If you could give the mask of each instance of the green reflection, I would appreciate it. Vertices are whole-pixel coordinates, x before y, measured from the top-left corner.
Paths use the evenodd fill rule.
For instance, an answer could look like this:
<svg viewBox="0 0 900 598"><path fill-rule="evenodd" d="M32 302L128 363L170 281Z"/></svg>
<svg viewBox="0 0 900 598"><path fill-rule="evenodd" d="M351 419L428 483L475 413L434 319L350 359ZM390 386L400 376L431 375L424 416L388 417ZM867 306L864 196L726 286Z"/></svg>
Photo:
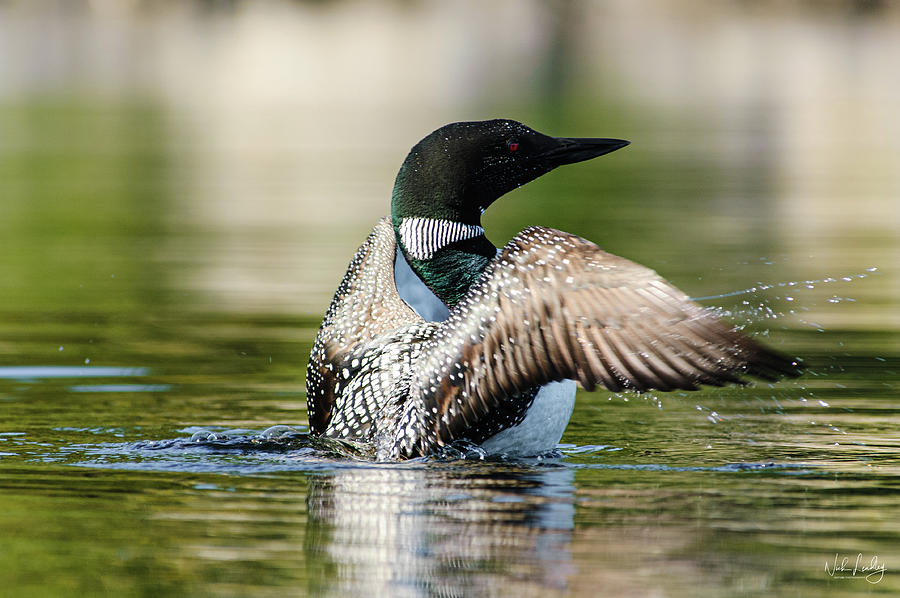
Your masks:
<svg viewBox="0 0 900 598"><path fill-rule="evenodd" d="M459 590L496 595L837 596L900 592L900 531L896 516L900 354L897 282L895 88L872 55L888 64L896 34L887 2L856 3L851 19L840 3L790 10L711 2L697 15L675 3L647 3L632 27L616 3L555 3L553 15L539 3L507 3L509 15L480 4L452 10L423 2L390 3L397 13L361 12L354 3L203 3L213 10L178 12L184 4L89 2L45 22L20 16L27 3L3 4L0 45L17 39L19 51L0 56L3 75L0 99L0 366L141 367L140 375L90 378L0 378L0 587L18 596L270 596L357 593L452 595ZM415 464L409 469L330 461L321 455L193 450L171 453L133 450L132 442L190 438L194 429L262 430L274 424L305 424L304 368L313 336L347 262L377 216L387 212L391 182L411 143L445 121L510 116L551 134L630 138L627 150L546 175L498 202L484 217L488 236L500 244L529 224L546 224L588 237L608 250L653 267L693 296L717 295L765 283L837 280L712 300L775 346L803 357L812 372L796 383L645 397L581 393L564 442L577 446L561 463ZM827 577L825 560L858 552L881 557L888 571L879 585ZM667 52L690 64L676 88L654 62ZM722 466L750 463L792 466L731 470ZM845 67L852 75L835 79L823 65ZM667 6L674 18L653 20L654 7ZM873 265L879 271L843 282Z"/></svg>
<svg viewBox="0 0 900 598"><path fill-rule="evenodd" d="M145 104L80 102L76 100L40 99L20 104L0 104L0 173L4 197L0 230L5 258L0 264L3 289L2 309L64 310L110 312L136 310L160 300L160 269L152 257L160 242L162 203L166 184L163 122L159 110Z"/></svg>

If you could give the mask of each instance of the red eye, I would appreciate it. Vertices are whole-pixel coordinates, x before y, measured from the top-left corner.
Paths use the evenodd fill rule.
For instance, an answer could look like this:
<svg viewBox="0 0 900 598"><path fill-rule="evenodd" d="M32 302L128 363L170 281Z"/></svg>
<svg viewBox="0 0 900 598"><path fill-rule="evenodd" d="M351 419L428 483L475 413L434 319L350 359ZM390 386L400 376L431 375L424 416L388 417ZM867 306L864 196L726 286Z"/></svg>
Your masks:
<svg viewBox="0 0 900 598"><path fill-rule="evenodd" d="M518 142L512 141L508 141L507 145L508 149L510 152L514 152L518 150L519 146Z"/></svg>

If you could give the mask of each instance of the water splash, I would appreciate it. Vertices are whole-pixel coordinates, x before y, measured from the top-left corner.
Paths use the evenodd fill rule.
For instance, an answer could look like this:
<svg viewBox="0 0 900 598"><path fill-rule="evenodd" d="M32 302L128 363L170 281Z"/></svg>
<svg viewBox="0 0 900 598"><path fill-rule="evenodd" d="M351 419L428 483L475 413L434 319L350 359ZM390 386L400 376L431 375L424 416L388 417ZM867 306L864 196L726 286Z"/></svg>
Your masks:
<svg viewBox="0 0 900 598"><path fill-rule="evenodd" d="M878 271L878 267L870 267L865 269L865 273L857 273L845 276L837 277L827 277L822 279L799 281L791 281L772 283L767 283L759 282L755 286L735 291L714 295L695 297L690 298L695 301L704 301L738 296L756 293L773 289L780 288L814 289L818 285L829 284L841 282L851 282L856 279L863 279ZM788 296L784 298L789 301L793 301L793 297ZM846 297L841 300L851 300Z"/></svg>
<svg viewBox="0 0 900 598"><path fill-rule="evenodd" d="M782 311L777 311L771 307L762 299L742 299L739 304L732 307L713 306L709 308L719 317L737 321L736 328L741 329L752 323L782 318L786 316L797 316L804 312L808 312L816 303L805 304L798 301L798 292L815 289L819 285L839 283L847 283L866 278L879 271L877 267L869 267L863 272L837 277L830 276L822 279L814 279L799 281L786 281L774 283L758 283L753 287L720 294L691 298L695 301L703 301L747 295L774 289L788 289L792 294L777 295L773 298L783 300L792 307ZM841 296L835 294L825 300L830 304L851 303L857 301L853 297ZM802 318L796 318L800 324L821 333L825 330L820 323ZM769 329L758 332L759 336L769 336Z"/></svg>

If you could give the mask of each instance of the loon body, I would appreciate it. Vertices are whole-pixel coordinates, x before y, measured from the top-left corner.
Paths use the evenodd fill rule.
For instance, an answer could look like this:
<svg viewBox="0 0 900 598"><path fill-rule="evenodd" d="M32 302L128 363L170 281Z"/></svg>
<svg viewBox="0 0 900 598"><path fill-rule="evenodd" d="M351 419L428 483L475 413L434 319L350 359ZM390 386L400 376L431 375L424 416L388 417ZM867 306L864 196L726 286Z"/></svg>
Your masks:
<svg viewBox="0 0 900 598"><path fill-rule="evenodd" d="M576 384L570 379L557 382L549 382L540 388L521 422L503 430L481 443L483 448L490 454L525 455L537 455L552 449L558 444L568 423L575 404ZM412 270L401 251L397 251L394 266L394 276L398 294L419 316L428 321L445 321L450 317L448 308L424 283Z"/></svg>
<svg viewBox="0 0 900 598"><path fill-rule="evenodd" d="M740 383L743 374L770 380L799 373L796 363L758 344L701 307L649 269L607 252L581 237L540 226L526 228L500 250L488 241L479 222L483 211L501 195L561 165L586 160L624 147L628 142L615 139L553 138L513 121L458 122L438 129L413 147L397 175L390 216L381 220L354 256L328 310L313 347L307 373L307 404L313 434L374 443L378 459L393 460L427 455L459 439L479 444L490 454L533 455L552 450L560 440L574 407L576 380L588 391L600 386L610 390L693 390L702 384Z"/></svg>

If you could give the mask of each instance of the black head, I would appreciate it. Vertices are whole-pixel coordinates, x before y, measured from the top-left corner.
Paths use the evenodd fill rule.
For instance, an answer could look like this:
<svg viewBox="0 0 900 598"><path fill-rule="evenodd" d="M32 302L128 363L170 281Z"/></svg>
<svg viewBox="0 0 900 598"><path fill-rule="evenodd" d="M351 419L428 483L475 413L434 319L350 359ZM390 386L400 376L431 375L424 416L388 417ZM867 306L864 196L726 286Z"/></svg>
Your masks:
<svg viewBox="0 0 900 598"><path fill-rule="evenodd" d="M404 218L416 217L440 219L467 224L478 224L483 211L502 195L562 165L583 161L611 152L628 145L629 141L600 138L555 138L540 133L518 122L505 119L452 123L437 129L413 147L398 173L392 199L392 215L395 227Z"/></svg>

